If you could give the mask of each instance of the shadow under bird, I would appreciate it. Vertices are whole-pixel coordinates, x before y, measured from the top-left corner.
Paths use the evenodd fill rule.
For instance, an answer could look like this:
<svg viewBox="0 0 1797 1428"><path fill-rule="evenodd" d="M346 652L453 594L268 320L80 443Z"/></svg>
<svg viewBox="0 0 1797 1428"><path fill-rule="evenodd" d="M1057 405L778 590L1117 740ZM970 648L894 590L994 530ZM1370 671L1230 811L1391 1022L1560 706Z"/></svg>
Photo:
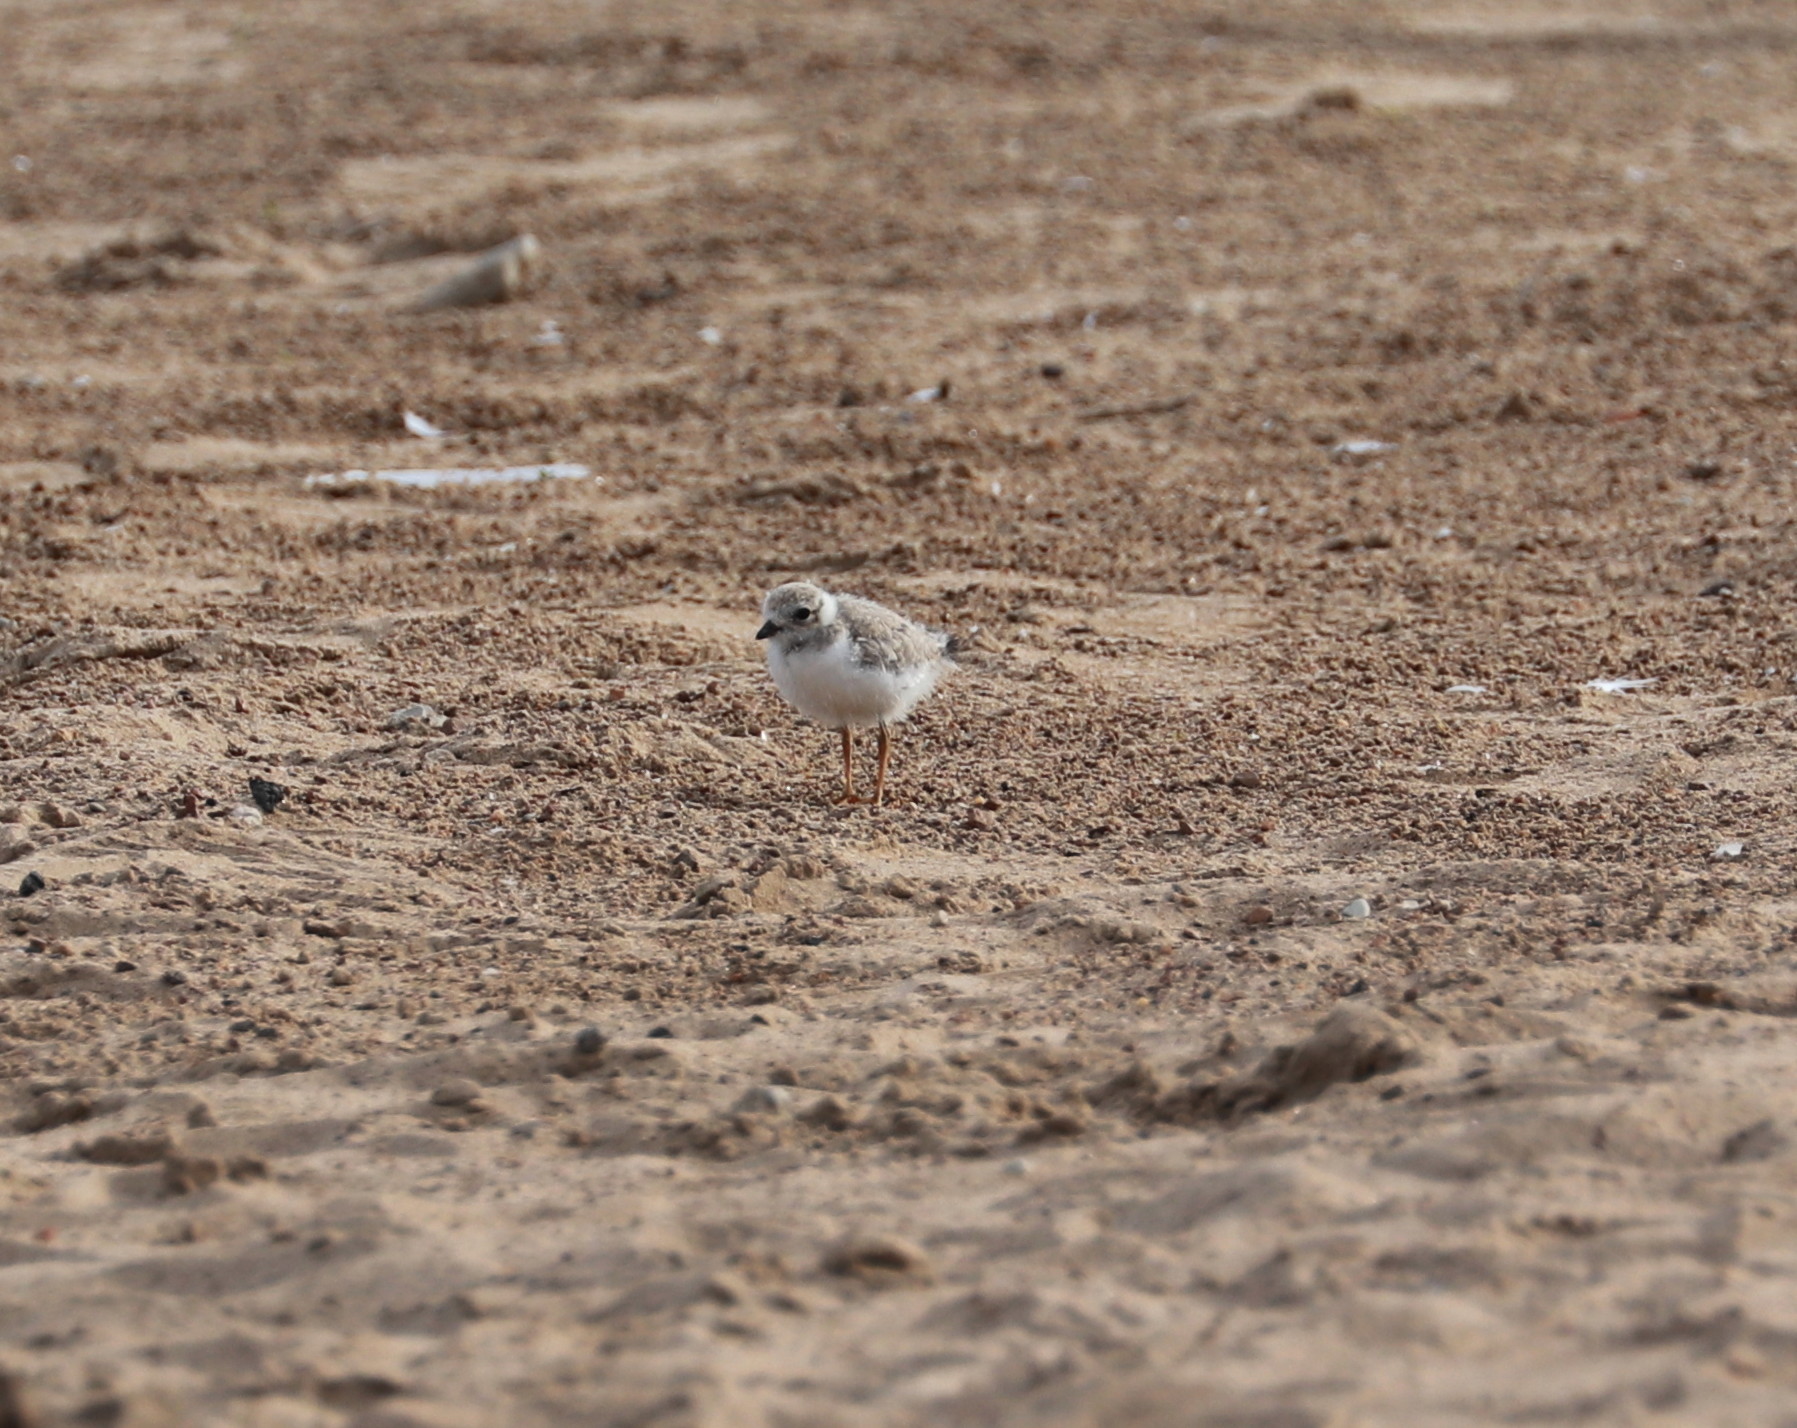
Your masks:
<svg viewBox="0 0 1797 1428"><path fill-rule="evenodd" d="M806 581L779 585L765 596L757 639L768 641L767 659L771 676L784 699L807 718L840 732L843 758L843 804L881 804L891 751L891 728L905 719L953 666L951 639L870 600L847 594L834 594ZM854 792L853 731L865 728L878 730L878 762L873 794L863 797Z"/></svg>

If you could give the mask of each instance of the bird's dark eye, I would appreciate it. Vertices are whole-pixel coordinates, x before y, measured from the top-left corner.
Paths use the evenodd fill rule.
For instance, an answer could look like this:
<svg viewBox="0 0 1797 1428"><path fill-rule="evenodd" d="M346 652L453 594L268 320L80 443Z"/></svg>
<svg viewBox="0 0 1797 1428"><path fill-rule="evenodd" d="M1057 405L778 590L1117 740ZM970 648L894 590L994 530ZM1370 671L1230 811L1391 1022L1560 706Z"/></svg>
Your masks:
<svg viewBox="0 0 1797 1428"><path fill-rule="evenodd" d="M812 614L811 610L807 607L800 607L793 611L793 619L795 623L803 623L809 620Z"/></svg>

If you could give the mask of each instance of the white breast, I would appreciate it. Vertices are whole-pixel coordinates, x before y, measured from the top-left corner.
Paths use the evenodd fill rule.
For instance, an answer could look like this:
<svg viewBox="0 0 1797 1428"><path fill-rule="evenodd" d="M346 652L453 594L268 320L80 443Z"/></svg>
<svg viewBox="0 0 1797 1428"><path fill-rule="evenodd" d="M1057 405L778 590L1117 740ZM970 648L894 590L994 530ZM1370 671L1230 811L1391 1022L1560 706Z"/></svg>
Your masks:
<svg viewBox="0 0 1797 1428"><path fill-rule="evenodd" d="M771 675L784 698L807 717L829 728L864 727L901 722L934 687L940 670L936 664L914 666L896 671L856 664L850 656L848 642L840 640L822 648L787 653L776 640L768 645L768 661Z"/></svg>

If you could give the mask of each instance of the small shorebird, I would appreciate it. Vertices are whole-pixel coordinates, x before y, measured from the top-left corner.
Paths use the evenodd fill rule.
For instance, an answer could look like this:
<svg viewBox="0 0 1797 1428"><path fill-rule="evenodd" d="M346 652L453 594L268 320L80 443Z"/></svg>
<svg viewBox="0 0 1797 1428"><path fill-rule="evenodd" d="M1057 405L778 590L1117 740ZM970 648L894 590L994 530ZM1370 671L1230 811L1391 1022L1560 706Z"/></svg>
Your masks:
<svg viewBox="0 0 1797 1428"><path fill-rule="evenodd" d="M833 594L807 582L790 582L771 590L764 599L758 639L769 641L767 660L772 677L782 696L805 717L840 731L843 757L843 804L881 803L891 749L891 726L904 720L952 666L949 639L865 598ZM854 791L853 751L854 729L871 727L878 730L877 774L872 797L858 797Z"/></svg>

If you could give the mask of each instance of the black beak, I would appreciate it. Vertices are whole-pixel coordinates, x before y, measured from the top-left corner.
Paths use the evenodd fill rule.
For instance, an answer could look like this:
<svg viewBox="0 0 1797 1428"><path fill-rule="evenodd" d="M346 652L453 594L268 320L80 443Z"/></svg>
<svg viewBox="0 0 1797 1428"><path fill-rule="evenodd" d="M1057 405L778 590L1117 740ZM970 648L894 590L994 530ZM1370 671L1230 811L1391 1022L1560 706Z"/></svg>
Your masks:
<svg viewBox="0 0 1797 1428"><path fill-rule="evenodd" d="M778 626L770 619L762 624L755 637L759 640L765 640L778 633Z"/></svg>

